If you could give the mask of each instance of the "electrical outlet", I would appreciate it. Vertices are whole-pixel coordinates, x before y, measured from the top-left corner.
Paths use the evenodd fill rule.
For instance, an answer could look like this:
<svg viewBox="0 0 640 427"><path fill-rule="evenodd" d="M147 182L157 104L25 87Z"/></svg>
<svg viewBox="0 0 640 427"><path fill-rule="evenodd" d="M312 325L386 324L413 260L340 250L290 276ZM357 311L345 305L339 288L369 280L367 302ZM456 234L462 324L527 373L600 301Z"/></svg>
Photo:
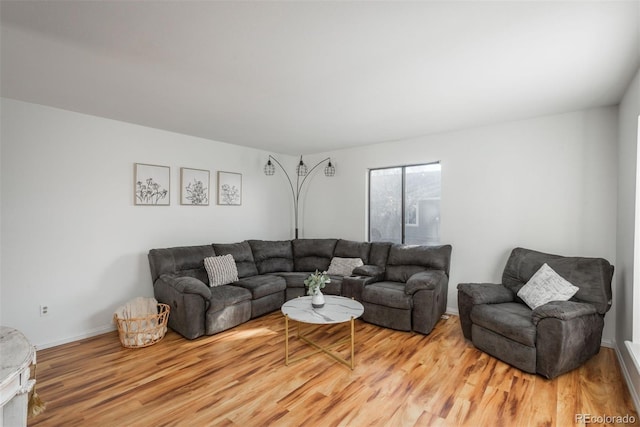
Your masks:
<svg viewBox="0 0 640 427"><path fill-rule="evenodd" d="M49 314L49 306L47 305L40 305L40 316L45 316Z"/></svg>

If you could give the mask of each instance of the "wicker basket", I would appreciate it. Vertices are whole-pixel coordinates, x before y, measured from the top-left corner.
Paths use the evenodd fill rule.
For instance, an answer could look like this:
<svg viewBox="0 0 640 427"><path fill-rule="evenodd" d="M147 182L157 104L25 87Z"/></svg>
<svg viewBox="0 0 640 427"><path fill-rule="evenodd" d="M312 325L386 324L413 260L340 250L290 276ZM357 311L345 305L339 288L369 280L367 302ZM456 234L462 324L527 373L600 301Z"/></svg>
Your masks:
<svg viewBox="0 0 640 427"><path fill-rule="evenodd" d="M123 347L130 348L140 348L152 345L160 341L164 336L166 332L170 308L168 304L158 303L158 313L149 315L145 317L123 319L114 313L114 321L117 326L121 343Z"/></svg>

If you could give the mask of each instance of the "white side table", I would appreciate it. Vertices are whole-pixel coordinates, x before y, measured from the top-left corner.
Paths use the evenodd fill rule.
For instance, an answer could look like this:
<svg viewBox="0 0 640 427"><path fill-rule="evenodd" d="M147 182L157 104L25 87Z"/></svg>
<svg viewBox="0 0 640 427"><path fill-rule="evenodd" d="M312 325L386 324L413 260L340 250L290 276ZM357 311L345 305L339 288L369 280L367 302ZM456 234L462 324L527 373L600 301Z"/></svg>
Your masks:
<svg viewBox="0 0 640 427"><path fill-rule="evenodd" d="M16 329L0 326L0 426L27 426L28 394L35 384L35 380L30 380L30 365L36 363L36 354L35 349L23 334Z"/></svg>

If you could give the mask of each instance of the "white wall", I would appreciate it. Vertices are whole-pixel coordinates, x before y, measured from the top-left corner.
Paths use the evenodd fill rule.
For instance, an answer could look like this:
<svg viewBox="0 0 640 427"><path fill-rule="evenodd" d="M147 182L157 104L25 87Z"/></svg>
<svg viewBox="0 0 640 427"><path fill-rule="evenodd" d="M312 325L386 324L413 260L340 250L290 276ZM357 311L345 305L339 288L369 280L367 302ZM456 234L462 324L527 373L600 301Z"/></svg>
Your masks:
<svg viewBox="0 0 640 427"><path fill-rule="evenodd" d="M634 270L635 260L638 256L634 242L634 237L640 230L635 230L636 214L636 192L638 156L638 117L640 113L640 69L627 90L619 106L618 182L617 257L617 269L616 273L617 287L617 294L614 302L617 306L617 318L616 345L636 406L640 408L638 396L640 392L640 372L635 369L633 361L624 343L625 339L637 341L640 336L640 331L633 327L634 323L634 300L639 300L640 294L637 290L639 280L638 273Z"/></svg>
<svg viewBox="0 0 640 427"><path fill-rule="evenodd" d="M452 244L453 248L448 304L449 311L457 312L457 284L463 282L498 282L511 249L518 246L565 255L604 257L614 265L616 261L616 175L617 107L612 107L551 116L407 140L327 153L334 159L337 175L333 178L316 177L311 184L305 198L306 207L303 219L305 237L332 236L360 240L366 239L367 169L377 167L442 161L441 237L443 243ZM607 315L603 340L611 346L614 336L616 304Z"/></svg>
<svg viewBox="0 0 640 427"><path fill-rule="evenodd" d="M146 254L150 248L237 241L247 238L280 239L292 237L290 189L279 169L274 177L265 177L262 171L267 156L266 152L11 100L2 99L1 140L1 230L0 323L19 328L40 348L110 329L113 309L131 297L152 294ZM616 264L616 171L617 109L613 107L546 117L304 157L309 166L330 154L336 167L336 177L326 179L321 170L307 181L301 220L301 237L333 237L366 240L366 180L368 168L440 160L442 164L442 241L454 245L448 307L456 312L456 283L471 281L498 281L510 250L516 245L567 255L602 256ZM179 167L210 169L214 188L216 171L223 170L243 173L243 205L239 207L216 206L196 207L178 205ZM136 161L171 166L172 191L170 207L144 207L132 205L133 165ZM614 340L616 303L606 319L605 342ZM294 170L296 157L278 156L289 172ZM44 302L52 308L49 316L40 318L37 307Z"/></svg>
<svg viewBox="0 0 640 427"><path fill-rule="evenodd" d="M268 153L261 151L17 101L3 99L1 107L1 230L0 323L20 329L35 344L41 348L112 329L112 314L115 308L134 296L153 296L146 254L150 248L238 241L248 238L278 239L291 238L290 195L279 177L266 178L262 171ZM133 206L133 166L137 162L171 166L171 207ZM212 200L208 208L179 205L179 167L211 170ZM243 173L243 198L241 207L219 206L214 202L217 170ZM50 305L50 314L44 318L39 315L39 304ZM290 165L295 164L295 158L283 156Z"/></svg>

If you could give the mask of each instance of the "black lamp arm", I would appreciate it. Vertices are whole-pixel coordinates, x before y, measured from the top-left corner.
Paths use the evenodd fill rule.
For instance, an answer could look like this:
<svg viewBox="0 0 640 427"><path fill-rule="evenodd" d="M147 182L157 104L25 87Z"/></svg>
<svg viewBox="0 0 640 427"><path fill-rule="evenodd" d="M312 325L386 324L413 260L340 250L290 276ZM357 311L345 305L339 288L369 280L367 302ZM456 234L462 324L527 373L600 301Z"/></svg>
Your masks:
<svg viewBox="0 0 640 427"><path fill-rule="evenodd" d="M328 157L320 161L314 166L308 172L303 179L298 188L298 194L299 194L301 190L303 185L306 180L316 168L326 161L330 161L330 157Z"/></svg>
<svg viewBox="0 0 640 427"><path fill-rule="evenodd" d="M281 169L284 173L289 183L292 193L293 198L296 199L296 196L294 188L291 180L288 174L285 169L278 160L274 157L270 155L269 154L269 159L274 161Z"/></svg>
<svg viewBox="0 0 640 427"><path fill-rule="evenodd" d="M300 182L300 175L296 173L296 181L295 190L291 179L286 170L278 160L274 156L269 155L269 160L273 160L280 168L284 173L289 183L292 192L293 202L294 202L295 236L296 240L298 237L298 218L299 202L299 198L303 185L307 179L316 168L326 161L330 161L330 156L320 161L308 171L304 178ZM300 160L302 163L302 155Z"/></svg>

